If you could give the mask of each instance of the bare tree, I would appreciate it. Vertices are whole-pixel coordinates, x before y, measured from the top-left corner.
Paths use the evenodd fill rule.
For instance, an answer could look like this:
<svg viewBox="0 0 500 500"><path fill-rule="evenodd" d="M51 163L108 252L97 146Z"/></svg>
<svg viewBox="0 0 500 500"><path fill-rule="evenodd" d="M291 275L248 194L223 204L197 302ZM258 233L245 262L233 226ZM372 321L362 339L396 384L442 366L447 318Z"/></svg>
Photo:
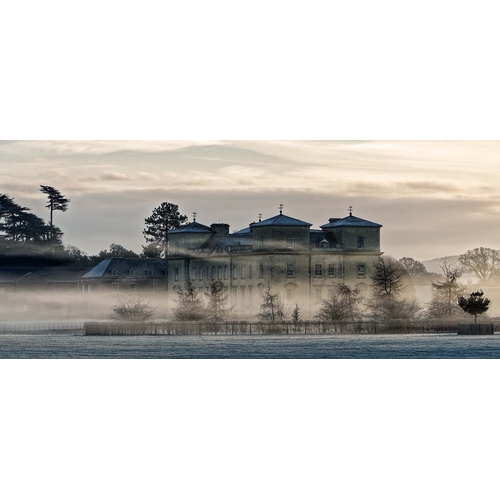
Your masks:
<svg viewBox="0 0 500 500"><path fill-rule="evenodd" d="M399 262L403 267L406 272L409 276L422 276L428 273L424 265L420 262L412 258L404 257L400 259L399 258Z"/></svg>
<svg viewBox="0 0 500 500"><path fill-rule="evenodd" d="M457 304L457 300L460 295L464 293L464 288L459 281L462 271L455 261L446 258L442 260L441 268L444 279L436 281L431 283L432 291L432 298L427 307L427 315L432 318L461 317L463 314Z"/></svg>
<svg viewBox="0 0 500 500"><path fill-rule="evenodd" d="M278 321L283 321L286 316L283 303L278 293L272 293L270 284L262 288L262 300L260 310L258 316L261 320L273 322Z"/></svg>
<svg viewBox="0 0 500 500"><path fill-rule="evenodd" d="M394 258L388 256L386 257L381 257L379 261L375 264L375 271L371 278L374 295L381 298L390 300L396 297L399 293L403 291L405 287L404 281L406 274L404 267Z"/></svg>
<svg viewBox="0 0 500 500"><path fill-rule="evenodd" d="M231 309L227 307L228 295L222 282L216 279L212 276L209 283L208 290L204 292L207 299L206 314L206 318L207 320L216 322L224 320Z"/></svg>
<svg viewBox="0 0 500 500"><path fill-rule="evenodd" d="M344 284L336 284L335 287L329 290L327 299L323 299L319 310L316 316L319 319L323 321L355 321L359 316L360 289L352 288Z"/></svg>
<svg viewBox="0 0 500 500"><path fill-rule="evenodd" d="M491 248L480 247L470 250L459 256L459 261L465 272L472 272L482 281L488 280L500 274L500 251L491 249Z"/></svg>
<svg viewBox="0 0 500 500"><path fill-rule="evenodd" d="M134 296L132 297L120 297L117 304L112 307L112 318L121 321L134 321L132 322L146 321L152 318L155 312L155 308L150 306L150 302L145 301L141 296Z"/></svg>

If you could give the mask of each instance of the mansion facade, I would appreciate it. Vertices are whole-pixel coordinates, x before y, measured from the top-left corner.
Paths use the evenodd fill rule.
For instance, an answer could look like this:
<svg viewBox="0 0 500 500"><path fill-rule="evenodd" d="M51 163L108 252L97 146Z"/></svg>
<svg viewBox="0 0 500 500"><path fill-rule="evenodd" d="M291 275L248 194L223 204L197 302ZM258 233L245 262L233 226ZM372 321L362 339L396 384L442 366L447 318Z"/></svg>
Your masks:
<svg viewBox="0 0 500 500"><path fill-rule="evenodd" d="M170 307L175 307L176 287L185 285L189 278L202 297L212 277L221 282L228 294L233 316L243 319L254 319L260 310L262 287L271 286L271 293L279 293L286 310L290 311L298 304L302 319L314 318L321 300L327 298L328 291L338 283L360 288L362 292L368 293L369 280L380 257L380 224L353 216L351 211L346 218L332 218L318 229L311 229L312 224L286 215L280 210L279 215L251 224L246 228L230 234L228 224L216 223L207 226L195 221L169 232L169 251L166 262L168 270L168 298Z"/></svg>

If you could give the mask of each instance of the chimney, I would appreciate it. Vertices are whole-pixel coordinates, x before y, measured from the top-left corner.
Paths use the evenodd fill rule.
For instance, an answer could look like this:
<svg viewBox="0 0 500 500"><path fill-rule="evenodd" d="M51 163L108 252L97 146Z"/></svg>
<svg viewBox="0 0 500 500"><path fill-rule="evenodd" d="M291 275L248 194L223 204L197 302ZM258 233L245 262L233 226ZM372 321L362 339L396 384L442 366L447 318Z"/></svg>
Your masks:
<svg viewBox="0 0 500 500"><path fill-rule="evenodd" d="M221 223L214 223L210 226L212 230L217 236L221 236L228 235L229 233L229 228L230 228L229 224Z"/></svg>
<svg viewBox="0 0 500 500"><path fill-rule="evenodd" d="M333 223L338 221L342 219L340 218L329 218L329 223Z"/></svg>

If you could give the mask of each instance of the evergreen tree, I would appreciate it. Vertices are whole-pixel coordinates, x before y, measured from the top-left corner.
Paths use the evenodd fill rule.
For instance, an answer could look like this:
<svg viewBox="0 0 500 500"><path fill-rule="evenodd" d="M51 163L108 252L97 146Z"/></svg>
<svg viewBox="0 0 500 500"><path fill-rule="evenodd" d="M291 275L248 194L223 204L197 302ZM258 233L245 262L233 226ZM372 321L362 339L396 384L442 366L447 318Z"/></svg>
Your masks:
<svg viewBox="0 0 500 500"><path fill-rule="evenodd" d="M474 315L475 323L477 325L477 316L485 313L488 309L490 305L490 300L484 296L484 292L481 290L473 292L468 297L460 296L458 299L458 304L463 310L465 312L471 315Z"/></svg>
<svg viewBox="0 0 500 500"><path fill-rule="evenodd" d="M156 243L161 249L161 256L165 257L168 252L168 231L178 228L188 220L187 216L180 214L177 205L167 202L163 202L160 206L154 209L151 216L145 219L146 228L143 231L147 243Z"/></svg>
<svg viewBox="0 0 500 500"><path fill-rule="evenodd" d="M70 200L63 196L60 191L55 188L50 186L40 185L40 191L48 196L48 203L46 206L50 211L50 223L49 223L51 230L51 239L54 239L56 236L54 232L53 219L53 211L60 211L65 212L68 208L68 204Z"/></svg>
<svg viewBox="0 0 500 500"><path fill-rule="evenodd" d="M175 319L181 321L199 321L205 319L206 315L206 310L202 299L198 296L198 292L190 279L187 279L184 287L177 286L173 288L177 294L177 306L174 312Z"/></svg>

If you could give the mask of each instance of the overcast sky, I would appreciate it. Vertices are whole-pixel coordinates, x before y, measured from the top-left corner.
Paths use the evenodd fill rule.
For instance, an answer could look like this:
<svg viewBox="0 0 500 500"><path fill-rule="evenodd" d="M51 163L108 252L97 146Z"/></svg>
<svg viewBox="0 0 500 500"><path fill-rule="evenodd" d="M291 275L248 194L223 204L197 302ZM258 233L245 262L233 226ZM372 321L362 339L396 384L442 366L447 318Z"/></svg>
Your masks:
<svg viewBox="0 0 500 500"><path fill-rule="evenodd" d="M351 204L355 215L382 224L382 251L397 257L409 256L422 260L461 253L477 246L500 248L500 214L498 201L500 197L500 142L490 141L220 141L200 142L178 141L1 141L0 146L0 189L44 219L48 218L44 195L39 190L39 184L54 186L71 200L68 212L55 212L55 222L65 233L64 241L92 254L116 242L139 252L143 243L144 219L163 201L178 204L181 212L192 218L192 212L198 212L197 220L202 223L225 222L235 231L258 219L259 212L265 218L275 215L281 202L285 214L310 222L316 228L332 217L345 217Z"/></svg>

